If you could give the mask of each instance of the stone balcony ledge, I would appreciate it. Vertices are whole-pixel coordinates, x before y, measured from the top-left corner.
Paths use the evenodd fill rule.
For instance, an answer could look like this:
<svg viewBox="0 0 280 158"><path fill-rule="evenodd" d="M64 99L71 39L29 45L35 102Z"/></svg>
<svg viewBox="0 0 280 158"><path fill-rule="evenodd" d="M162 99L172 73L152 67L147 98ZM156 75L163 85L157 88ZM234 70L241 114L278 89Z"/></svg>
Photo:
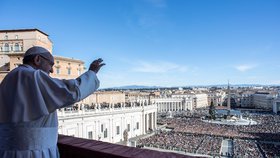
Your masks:
<svg viewBox="0 0 280 158"><path fill-rule="evenodd" d="M189 158L194 156L181 155L181 154L167 152L163 152L146 149L143 149L131 147L115 144L94 140L85 139L62 135L59 135L58 142L58 146L61 158L90 158L94 157L101 158Z"/></svg>

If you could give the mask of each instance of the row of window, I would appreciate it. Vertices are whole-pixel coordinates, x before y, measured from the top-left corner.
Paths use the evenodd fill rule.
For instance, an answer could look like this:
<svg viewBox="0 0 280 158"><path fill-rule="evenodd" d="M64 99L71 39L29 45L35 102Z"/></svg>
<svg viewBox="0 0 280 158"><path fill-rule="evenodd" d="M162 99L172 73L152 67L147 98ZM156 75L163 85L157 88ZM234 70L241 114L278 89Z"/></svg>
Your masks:
<svg viewBox="0 0 280 158"><path fill-rule="evenodd" d="M38 36L39 41L40 40L44 42L46 42L46 39L44 38L42 38L42 40L41 39L41 36ZM4 38L4 40L9 40L9 39L8 35L5 35ZM14 40L14 39L18 40L16 39L19 39L18 35L15 35L14 38L11 38L12 39Z"/></svg>
<svg viewBox="0 0 280 158"><path fill-rule="evenodd" d="M17 43L13 44L15 45L9 45L7 42L6 44L5 42L4 47L0 47L0 51L3 52L16 51L14 52L19 51L23 51L23 46L21 46Z"/></svg>
<svg viewBox="0 0 280 158"><path fill-rule="evenodd" d="M5 35L4 38L4 40L8 40L8 35ZM18 35L15 35L15 39L18 39Z"/></svg>
<svg viewBox="0 0 280 158"><path fill-rule="evenodd" d="M60 74L60 68L58 66L56 69L56 74ZM70 75L71 75L71 68L67 68L67 74ZM81 69L78 69L78 75L81 75Z"/></svg>
<svg viewBox="0 0 280 158"><path fill-rule="evenodd" d="M104 125L102 123L101 125L101 132L103 133L103 137L106 138L108 137L108 129L106 129L108 128L104 129ZM93 135L92 131L89 131L88 133L88 137L89 139L93 139ZM116 126L116 135L119 135L120 133L120 126ZM129 133L130 129L130 124L127 124L127 130ZM136 125L136 129L139 129L139 122L137 122Z"/></svg>
<svg viewBox="0 0 280 158"><path fill-rule="evenodd" d="M104 126L105 125L101 124L101 132L105 133L104 134L104 138L107 138L107 127L104 131ZM119 135L120 133L120 126L116 126L116 135ZM127 132L130 132L130 124L127 124ZM138 131L139 127L139 122L137 122L136 124L136 128ZM92 137L92 132L91 134L91 139ZM90 136L89 137L90 139Z"/></svg>

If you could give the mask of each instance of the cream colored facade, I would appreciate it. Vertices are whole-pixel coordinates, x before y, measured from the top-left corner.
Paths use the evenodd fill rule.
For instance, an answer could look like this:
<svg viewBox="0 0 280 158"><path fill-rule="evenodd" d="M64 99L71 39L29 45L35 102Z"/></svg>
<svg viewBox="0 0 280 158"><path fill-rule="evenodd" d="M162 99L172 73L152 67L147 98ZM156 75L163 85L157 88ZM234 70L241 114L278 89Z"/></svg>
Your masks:
<svg viewBox="0 0 280 158"><path fill-rule="evenodd" d="M81 103L89 105L96 104L105 103L112 104L121 103L125 103L125 93L117 91L102 91L98 91L93 94L92 94L83 100L82 99Z"/></svg>
<svg viewBox="0 0 280 158"><path fill-rule="evenodd" d="M201 108L209 106L208 103L208 95L205 93L200 93L198 94L172 94L171 97L174 98L186 98L188 100L192 100L191 109L192 111L192 109Z"/></svg>
<svg viewBox="0 0 280 158"><path fill-rule="evenodd" d="M208 105L211 105L211 102L213 102L214 106L221 106L223 101L226 96L226 93L223 91L215 91L213 92L209 92L208 95Z"/></svg>
<svg viewBox="0 0 280 158"><path fill-rule="evenodd" d="M94 95L96 99L96 103L114 103L112 104L119 103L124 103L125 101L125 94L124 92L114 91L110 91L108 92L98 92L94 94L92 95Z"/></svg>
<svg viewBox="0 0 280 158"><path fill-rule="evenodd" d="M204 93L200 93L202 94L195 94L193 100L194 109L195 108L201 108L210 106L208 104L208 95Z"/></svg>
<svg viewBox="0 0 280 158"><path fill-rule="evenodd" d="M133 91L132 91L129 91L125 92L126 100L126 102L134 102L142 98L149 98L150 94L150 92Z"/></svg>
<svg viewBox="0 0 280 158"><path fill-rule="evenodd" d="M17 30L0 30L0 81L2 81L5 76L8 72L12 70L22 63L23 56L26 50L33 46L41 46L47 49L52 53L53 44L49 38L47 34L37 29L21 29ZM50 76L57 78L70 79L75 78L82 74L85 70L84 62L80 60L63 57L58 56L54 56L55 64L53 68L54 72Z"/></svg>
<svg viewBox="0 0 280 158"><path fill-rule="evenodd" d="M157 105L157 111L160 112L177 111L182 111L193 110L193 106L191 97L183 97L179 98L172 97L168 98L156 98L152 99L152 102Z"/></svg>
<svg viewBox="0 0 280 158"><path fill-rule="evenodd" d="M0 30L0 52L9 54L10 53L23 53L28 49L33 46L41 46L47 49L51 52L52 52L52 43L47 34L37 29L20 29L18 30Z"/></svg>
<svg viewBox="0 0 280 158"><path fill-rule="evenodd" d="M54 60L53 73L50 75L53 77L63 79L72 79L77 77L81 75L81 74L85 72L85 69L84 62L80 60L69 58L57 56L54 56Z"/></svg>
<svg viewBox="0 0 280 158"><path fill-rule="evenodd" d="M12 70L20 64L22 63L22 57L25 51L29 48L33 46L40 46L44 47L50 51L51 53L52 51L52 43L49 39L47 34L37 29L21 29L19 30L0 30L0 80L1 82L8 72Z"/></svg>

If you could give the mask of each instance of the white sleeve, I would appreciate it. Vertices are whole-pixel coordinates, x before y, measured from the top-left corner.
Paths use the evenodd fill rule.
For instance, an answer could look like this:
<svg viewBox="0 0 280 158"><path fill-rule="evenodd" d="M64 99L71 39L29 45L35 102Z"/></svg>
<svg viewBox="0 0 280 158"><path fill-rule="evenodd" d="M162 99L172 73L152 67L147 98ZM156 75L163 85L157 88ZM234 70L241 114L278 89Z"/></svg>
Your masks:
<svg viewBox="0 0 280 158"><path fill-rule="evenodd" d="M99 86L99 81L95 73L95 72L89 70L76 79L65 80L61 80L52 78L47 75L43 72L39 72L45 74L42 74L38 75L39 79L38 78L39 83L40 91L45 93L42 93L42 97L43 97L47 107L48 107L49 111L53 111L56 109L70 105L81 100L85 98L94 92Z"/></svg>

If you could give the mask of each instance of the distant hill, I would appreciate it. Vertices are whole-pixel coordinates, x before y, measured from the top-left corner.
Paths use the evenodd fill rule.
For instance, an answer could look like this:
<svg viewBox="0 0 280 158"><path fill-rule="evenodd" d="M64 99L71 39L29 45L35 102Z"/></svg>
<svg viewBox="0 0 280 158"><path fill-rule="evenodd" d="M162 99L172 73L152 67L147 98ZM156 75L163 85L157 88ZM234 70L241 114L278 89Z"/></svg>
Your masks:
<svg viewBox="0 0 280 158"><path fill-rule="evenodd" d="M206 88L215 87L226 87L229 85L225 84L219 84L215 85L198 85L182 86L167 87L159 86L152 86L136 85L131 85L115 87L103 88L103 90L119 90L124 89L122 90L135 89L166 89L164 88L171 89L176 89L180 87L185 88L202 87L208 87ZM269 85L253 84L230 84L231 87L250 87L271 86L280 86L278 85Z"/></svg>
<svg viewBox="0 0 280 158"><path fill-rule="evenodd" d="M161 88L163 87L155 86L150 86L136 85L129 85L127 86L114 87L106 88L103 89L152 89Z"/></svg>

